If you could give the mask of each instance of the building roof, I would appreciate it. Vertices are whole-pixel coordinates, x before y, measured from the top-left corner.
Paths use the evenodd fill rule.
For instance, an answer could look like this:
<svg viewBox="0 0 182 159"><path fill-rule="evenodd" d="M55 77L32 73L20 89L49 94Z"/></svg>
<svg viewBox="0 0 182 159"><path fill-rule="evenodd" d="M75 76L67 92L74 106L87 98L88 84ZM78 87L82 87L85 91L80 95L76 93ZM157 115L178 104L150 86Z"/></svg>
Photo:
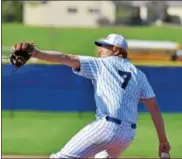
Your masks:
<svg viewBox="0 0 182 159"><path fill-rule="evenodd" d="M167 4L168 6L177 7L177 6L180 7L178 6L182 7L182 1L113 1L113 3L117 4L115 5L120 4L124 4L132 6L138 6L138 7L147 5L148 4L154 2L163 2Z"/></svg>
<svg viewBox="0 0 182 159"><path fill-rule="evenodd" d="M150 1L113 1L114 4L118 5L119 4L123 4L133 6L145 6L146 4L152 2Z"/></svg>
<svg viewBox="0 0 182 159"><path fill-rule="evenodd" d="M182 1L166 1L166 2L168 6L177 7L182 7Z"/></svg>

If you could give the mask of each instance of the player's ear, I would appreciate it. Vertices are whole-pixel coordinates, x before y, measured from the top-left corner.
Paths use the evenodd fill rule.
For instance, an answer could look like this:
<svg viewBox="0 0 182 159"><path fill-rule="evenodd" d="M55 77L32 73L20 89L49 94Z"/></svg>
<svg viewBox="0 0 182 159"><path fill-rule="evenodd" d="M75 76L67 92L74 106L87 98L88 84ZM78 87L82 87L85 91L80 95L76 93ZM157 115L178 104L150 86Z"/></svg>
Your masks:
<svg viewBox="0 0 182 159"><path fill-rule="evenodd" d="M120 48L119 48L115 46L113 48L114 56L118 56L120 52Z"/></svg>

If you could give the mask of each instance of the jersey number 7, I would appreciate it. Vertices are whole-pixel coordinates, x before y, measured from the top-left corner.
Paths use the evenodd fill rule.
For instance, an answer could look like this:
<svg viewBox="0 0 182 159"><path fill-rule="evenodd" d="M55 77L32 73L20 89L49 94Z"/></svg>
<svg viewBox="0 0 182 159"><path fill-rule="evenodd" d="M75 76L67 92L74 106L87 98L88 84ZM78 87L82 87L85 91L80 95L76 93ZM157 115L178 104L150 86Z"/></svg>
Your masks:
<svg viewBox="0 0 182 159"><path fill-rule="evenodd" d="M131 73L129 72L127 72L119 70L118 71L119 74L123 79L124 80L122 84L122 88L125 89L127 87L128 83L131 78Z"/></svg>

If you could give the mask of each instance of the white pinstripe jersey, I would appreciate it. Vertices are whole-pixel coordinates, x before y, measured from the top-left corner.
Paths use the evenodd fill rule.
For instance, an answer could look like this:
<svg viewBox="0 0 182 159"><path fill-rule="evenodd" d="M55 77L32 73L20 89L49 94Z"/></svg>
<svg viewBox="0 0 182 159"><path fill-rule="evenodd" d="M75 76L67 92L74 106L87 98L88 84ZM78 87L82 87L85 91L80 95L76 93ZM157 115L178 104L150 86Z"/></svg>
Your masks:
<svg viewBox="0 0 182 159"><path fill-rule="evenodd" d="M138 106L139 100L154 97L155 95L152 88L147 79L144 73L135 67L129 60L114 56L101 58L97 58L85 56L79 56L81 65L79 70L72 70L77 74L85 77L92 80L94 87L94 93L97 110L96 117L99 118L107 115L121 120L122 121L135 123L137 122Z"/></svg>

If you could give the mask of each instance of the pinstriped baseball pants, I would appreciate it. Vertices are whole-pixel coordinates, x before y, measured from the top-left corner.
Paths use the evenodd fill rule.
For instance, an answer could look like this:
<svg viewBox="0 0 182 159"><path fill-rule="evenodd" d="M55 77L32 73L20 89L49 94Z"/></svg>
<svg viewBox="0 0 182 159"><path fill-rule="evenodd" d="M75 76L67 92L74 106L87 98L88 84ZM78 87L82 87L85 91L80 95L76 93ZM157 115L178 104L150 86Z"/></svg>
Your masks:
<svg viewBox="0 0 182 159"><path fill-rule="evenodd" d="M114 123L106 121L106 119L104 118L95 121L85 127L79 132L65 145L63 149L55 154L51 154L50 158L88 158L92 157L99 158L115 158L119 157L126 148L128 148L134 138L135 134L135 130L130 128L132 127L130 125L125 124L118 125Z"/></svg>

